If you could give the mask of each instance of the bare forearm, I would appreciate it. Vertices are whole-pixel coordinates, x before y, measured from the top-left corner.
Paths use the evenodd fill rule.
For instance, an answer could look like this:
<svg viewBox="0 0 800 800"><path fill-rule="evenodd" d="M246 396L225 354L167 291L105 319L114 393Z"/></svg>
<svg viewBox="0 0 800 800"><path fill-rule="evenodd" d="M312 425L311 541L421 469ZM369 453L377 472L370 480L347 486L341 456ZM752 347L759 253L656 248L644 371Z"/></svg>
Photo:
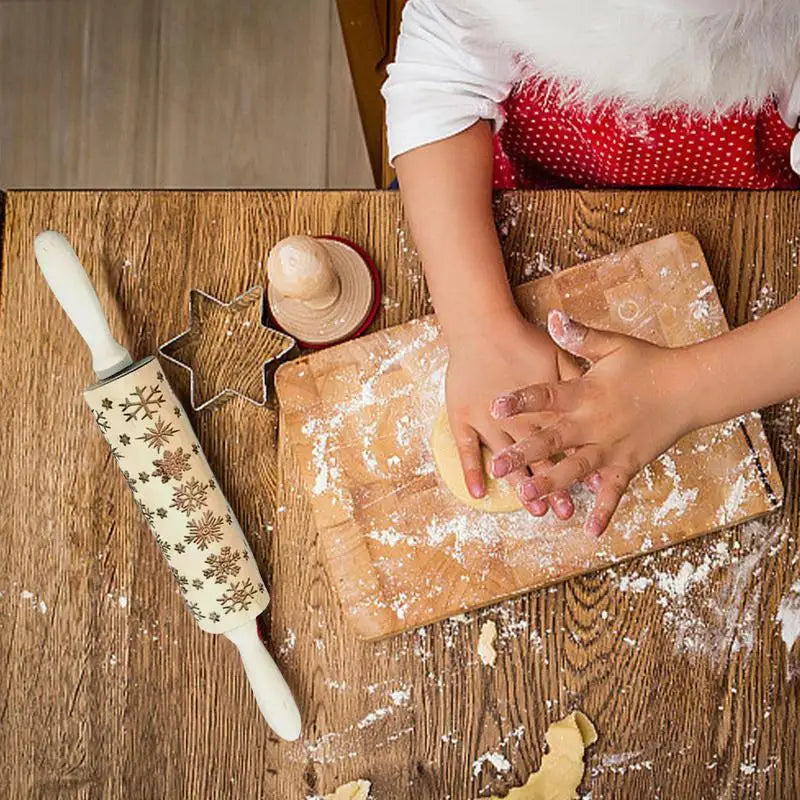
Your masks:
<svg viewBox="0 0 800 800"><path fill-rule="evenodd" d="M693 396L697 398L696 421L698 426L719 422L749 411L779 402L800 394L800 296L764 317L729 333L692 347L688 351L693 357Z"/></svg>
<svg viewBox="0 0 800 800"><path fill-rule="evenodd" d="M519 318L507 280L502 254L494 224L491 201L492 158L491 135L488 123L479 122L460 134L405 153L395 160L406 213L425 271L433 302L446 337L451 340L489 325L496 325Z"/></svg>

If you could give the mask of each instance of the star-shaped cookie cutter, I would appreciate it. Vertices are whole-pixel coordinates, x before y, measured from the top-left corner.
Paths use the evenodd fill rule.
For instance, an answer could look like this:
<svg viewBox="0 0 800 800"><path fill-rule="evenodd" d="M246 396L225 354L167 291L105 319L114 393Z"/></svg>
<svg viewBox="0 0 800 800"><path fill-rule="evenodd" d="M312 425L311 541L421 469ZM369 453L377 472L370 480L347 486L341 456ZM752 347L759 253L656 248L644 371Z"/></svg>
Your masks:
<svg viewBox="0 0 800 800"><path fill-rule="evenodd" d="M268 402L268 367L290 352L297 345L294 338L265 324L266 314L266 298L263 286L254 286L227 303L199 289L193 288L189 289L189 320L187 329L160 345L157 350L166 359L189 372L190 386L190 402L193 410L200 411L229 397L240 397L259 407L263 407ZM258 320L246 318L239 323L250 339L265 333L266 359L259 358L262 391L260 400L234 386L226 385L207 399L197 402L199 384L204 383L196 376L197 364L192 366L176 354L182 344L195 345L193 338L199 340L202 348L203 341L198 335L209 321L199 310L202 303L208 303L213 313L222 312L219 316L220 322L225 325L225 342L237 332L232 320L235 315L255 316L252 309L257 305ZM230 345L223 349L218 342L210 348L213 355L224 349L230 349ZM253 348L245 352L252 358L259 354ZM221 363L225 367L230 366L230 361L223 359ZM217 339L222 339L221 330L217 332Z"/></svg>

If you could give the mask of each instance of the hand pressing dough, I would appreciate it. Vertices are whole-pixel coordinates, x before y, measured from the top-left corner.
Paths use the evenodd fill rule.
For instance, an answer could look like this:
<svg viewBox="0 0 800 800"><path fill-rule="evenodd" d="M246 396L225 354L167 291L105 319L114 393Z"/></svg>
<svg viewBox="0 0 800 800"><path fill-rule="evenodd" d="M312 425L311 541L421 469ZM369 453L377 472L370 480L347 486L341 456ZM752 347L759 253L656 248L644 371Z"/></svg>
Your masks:
<svg viewBox="0 0 800 800"><path fill-rule="evenodd" d="M484 665L494 667L496 662L497 652L494 646L494 642L497 636L497 629L494 621L490 620L483 624L480 632L477 650L479 657Z"/></svg>
<svg viewBox="0 0 800 800"><path fill-rule="evenodd" d="M322 800L367 800L371 784L366 780L357 780L336 788L334 793L323 796Z"/></svg>
<svg viewBox="0 0 800 800"><path fill-rule="evenodd" d="M550 750L543 756L539 770L531 775L525 784L511 789L505 797L493 796L484 800L575 800L584 771L584 748L597 741L597 733L591 721L581 711L576 711L559 721L551 724L544 736Z"/></svg>
<svg viewBox="0 0 800 800"><path fill-rule="evenodd" d="M514 489L508 481L494 479L491 475L491 452L483 446L482 450L486 480L486 495L478 500L471 496L466 486L456 444L449 425L446 409L442 409L434 425L431 444L435 462L440 476L447 487L461 502L475 509L492 513L511 512L521 509L522 505Z"/></svg>

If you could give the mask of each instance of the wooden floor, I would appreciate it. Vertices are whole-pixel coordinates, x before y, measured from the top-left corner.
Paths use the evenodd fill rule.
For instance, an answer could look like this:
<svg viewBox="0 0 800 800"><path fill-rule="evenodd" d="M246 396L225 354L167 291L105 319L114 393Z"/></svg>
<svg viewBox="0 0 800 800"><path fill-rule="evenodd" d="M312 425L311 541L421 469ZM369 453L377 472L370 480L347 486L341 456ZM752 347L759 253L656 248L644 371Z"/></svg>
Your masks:
<svg viewBox="0 0 800 800"><path fill-rule="evenodd" d="M246 187L279 188L369 187L373 184L334 0L0 0L0 188L55 188L177 188Z"/></svg>

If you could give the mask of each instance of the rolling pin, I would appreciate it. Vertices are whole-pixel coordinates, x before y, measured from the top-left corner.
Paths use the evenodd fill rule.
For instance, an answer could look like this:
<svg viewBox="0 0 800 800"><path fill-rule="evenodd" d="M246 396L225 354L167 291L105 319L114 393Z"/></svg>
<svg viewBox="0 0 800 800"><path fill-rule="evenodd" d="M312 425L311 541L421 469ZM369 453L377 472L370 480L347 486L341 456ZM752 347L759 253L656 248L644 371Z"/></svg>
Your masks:
<svg viewBox="0 0 800 800"><path fill-rule="evenodd" d="M113 338L98 298L70 243L59 232L40 232L34 243L37 261L50 288L88 346L98 382L86 389L83 396L112 452L197 624L207 633L222 633L237 646L259 707L267 723L282 739L293 740L300 736L301 716L288 685L259 637L256 618L267 606L270 598L244 535L214 476L183 407L167 381L159 360L152 355L134 363L128 351Z"/></svg>

